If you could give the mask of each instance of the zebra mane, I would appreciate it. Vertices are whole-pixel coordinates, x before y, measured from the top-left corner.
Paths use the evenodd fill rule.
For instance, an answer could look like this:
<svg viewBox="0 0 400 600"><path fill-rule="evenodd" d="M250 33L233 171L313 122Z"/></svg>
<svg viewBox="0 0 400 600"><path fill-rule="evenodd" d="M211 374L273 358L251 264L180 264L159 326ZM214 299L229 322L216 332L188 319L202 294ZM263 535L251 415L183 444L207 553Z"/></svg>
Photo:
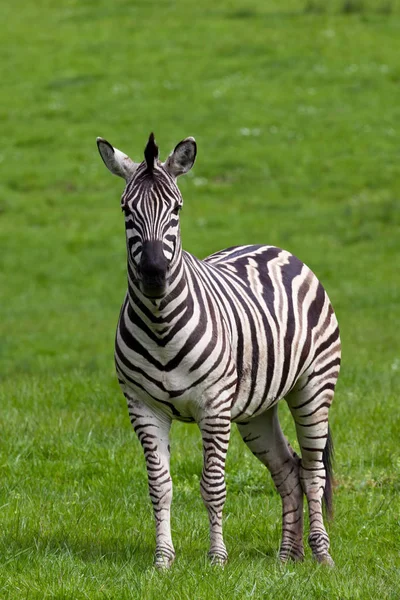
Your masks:
<svg viewBox="0 0 400 600"><path fill-rule="evenodd" d="M153 174L154 166L154 162L158 157L158 147L155 142L154 133L152 132L149 137L149 139L144 151L144 155L147 165L147 169L150 174Z"/></svg>

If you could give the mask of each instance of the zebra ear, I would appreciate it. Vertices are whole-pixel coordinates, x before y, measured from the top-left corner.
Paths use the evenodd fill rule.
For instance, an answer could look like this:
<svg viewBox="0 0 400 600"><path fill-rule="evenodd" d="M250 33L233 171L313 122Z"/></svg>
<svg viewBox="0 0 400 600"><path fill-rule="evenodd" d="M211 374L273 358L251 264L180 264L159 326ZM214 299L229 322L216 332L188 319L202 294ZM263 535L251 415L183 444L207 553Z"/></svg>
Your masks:
<svg viewBox="0 0 400 600"><path fill-rule="evenodd" d="M115 175L122 177L128 182L138 167L138 164L133 162L127 155L115 148L107 141L100 137L97 137L97 143L98 149L103 161L109 170Z"/></svg>
<svg viewBox="0 0 400 600"><path fill-rule="evenodd" d="M188 137L179 143L171 153L164 164L164 166L169 173L175 178L188 172L192 167L195 161L197 150L197 146L194 137Z"/></svg>

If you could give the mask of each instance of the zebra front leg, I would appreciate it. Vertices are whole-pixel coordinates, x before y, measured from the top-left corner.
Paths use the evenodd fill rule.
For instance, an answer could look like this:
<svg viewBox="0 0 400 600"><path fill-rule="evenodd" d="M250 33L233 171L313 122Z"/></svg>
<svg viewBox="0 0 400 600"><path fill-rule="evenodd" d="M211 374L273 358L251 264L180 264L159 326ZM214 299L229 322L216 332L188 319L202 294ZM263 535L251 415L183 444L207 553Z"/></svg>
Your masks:
<svg viewBox="0 0 400 600"><path fill-rule="evenodd" d="M223 538L222 521L222 514L226 496L225 473L225 464L230 434L230 413L216 416L204 416L199 422L203 444L203 468L200 486L202 498L208 512L210 531L210 543L209 558L213 564L224 565L228 557Z"/></svg>
<svg viewBox="0 0 400 600"><path fill-rule="evenodd" d="M299 473L300 460L287 441L281 429L278 417L278 407L276 405L267 411L245 423L238 423L238 429L244 441L252 452L269 470L277 490L281 496L282 504L282 538L279 557L283 563L290 559L297 561L303 560L304 556L303 535L303 493Z"/></svg>
<svg viewBox="0 0 400 600"><path fill-rule="evenodd" d="M154 563L157 568L169 568L175 557L175 553L171 537L170 516L170 510L172 499L172 480L170 474L170 459L169 436L171 420L168 416L162 413L156 413L144 404L127 399L130 418L134 429L142 445L146 461L150 497L153 505L156 528L156 546Z"/></svg>

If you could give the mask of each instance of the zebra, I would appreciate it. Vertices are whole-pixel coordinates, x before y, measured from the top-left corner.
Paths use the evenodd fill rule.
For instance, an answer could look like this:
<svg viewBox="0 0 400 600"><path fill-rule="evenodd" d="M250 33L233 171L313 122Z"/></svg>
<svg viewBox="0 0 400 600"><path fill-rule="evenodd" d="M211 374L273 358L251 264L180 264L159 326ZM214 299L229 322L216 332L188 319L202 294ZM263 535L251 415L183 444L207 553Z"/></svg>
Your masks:
<svg viewBox="0 0 400 600"><path fill-rule="evenodd" d="M195 161L198 146L192 136L182 140L164 162L160 162L158 147L151 133L144 151L144 160L137 164L103 138L96 138L99 152L107 168L127 182L120 203L125 216L128 289L120 312L115 341L115 363L119 384L126 398L131 422L144 451L156 529L155 567L169 568L175 557L170 525L172 491L169 436L172 420L197 423L202 436L203 466L200 484L201 495L208 513L210 537L209 558L213 564L224 565L228 556L223 537L222 514L226 496L225 463L232 422L236 423L242 438L252 452L269 470L282 502L282 537L279 554L280 561L303 560L303 495L307 498L310 529L308 540L314 558L320 563L334 565L329 552L330 541L324 525L322 507L324 499L328 514L332 507L332 444L328 421L328 414L339 372L341 355L338 323L325 290L309 268L289 252L273 246L253 245L230 247L201 260L182 249L179 216L184 201L175 181L191 169ZM278 400L285 398L294 420L301 456L297 455L282 432L278 418Z"/></svg>

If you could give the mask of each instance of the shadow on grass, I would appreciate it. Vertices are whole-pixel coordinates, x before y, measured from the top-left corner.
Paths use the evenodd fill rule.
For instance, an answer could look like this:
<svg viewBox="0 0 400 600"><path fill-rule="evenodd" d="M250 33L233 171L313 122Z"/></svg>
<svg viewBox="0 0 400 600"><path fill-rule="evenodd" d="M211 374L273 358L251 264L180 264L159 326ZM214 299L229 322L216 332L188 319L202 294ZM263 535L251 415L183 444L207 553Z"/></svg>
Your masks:
<svg viewBox="0 0 400 600"><path fill-rule="evenodd" d="M31 533L17 538L11 535L5 535L1 538L0 545L3 565L16 561L22 557L31 561L35 555L41 562L43 558L56 559L70 558L88 563L106 562L119 566L134 564L135 568L144 571L153 565L153 559L155 546L141 537L127 541L123 536L119 538L111 537L100 541L95 535L83 537L68 535L46 535ZM227 539L228 551L232 562L244 559L252 561L258 561L264 559L268 561L278 561L278 547L271 545L263 544L261 540L254 540L255 544L250 545L248 540L241 545L230 543ZM189 553L184 539L176 540L176 559L178 563L183 559L193 564L207 563L208 544L195 545L191 547Z"/></svg>
<svg viewBox="0 0 400 600"><path fill-rule="evenodd" d="M46 535L31 533L17 538L11 535L5 535L1 538L2 554L5 558L6 563L23 554L36 554L42 556L51 556L55 557L70 556L88 562L95 562L105 560L117 564L123 564L132 561L146 568L152 563L154 547L140 537L128 541L122 536L118 538L112 537L100 540L94 535L82 537L69 535Z"/></svg>

